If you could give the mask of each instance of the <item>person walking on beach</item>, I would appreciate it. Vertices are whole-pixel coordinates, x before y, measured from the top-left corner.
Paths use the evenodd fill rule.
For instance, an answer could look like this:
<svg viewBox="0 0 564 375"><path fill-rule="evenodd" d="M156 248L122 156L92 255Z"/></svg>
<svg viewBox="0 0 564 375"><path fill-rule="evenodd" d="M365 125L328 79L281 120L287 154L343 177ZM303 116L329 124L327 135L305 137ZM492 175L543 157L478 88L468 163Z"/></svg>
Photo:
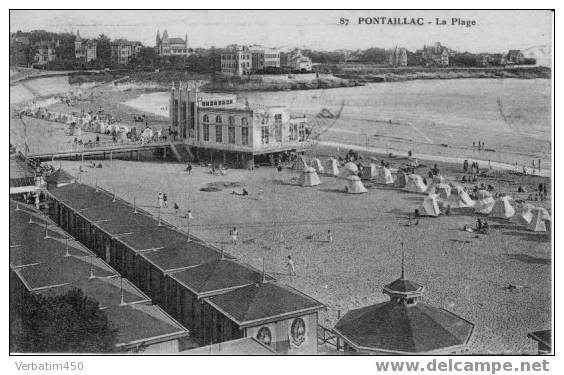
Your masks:
<svg viewBox="0 0 564 375"><path fill-rule="evenodd" d="M481 151L481 144L479 140L478 143L478 151Z"/></svg>
<svg viewBox="0 0 564 375"><path fill-rule="evenodd" d="M231 231L232 242L233 244L237 244L238 242L238 232L236 227L234 227Z"/></svg>
<svg viewBox="0 0 564 375"><path fill-rule="evenodd" d="M165 193L163 193L163 203L165 208L167 208L168 207L167 194Z"/></svg>
<svg viewBox="0 0 564 375"><path fill-rule="evenodd" d="M476 144L475 146L475 141L473 141L472 147L472 151L475 152L475 148Z"/></svg>
<svg viewBox="0 0 564 375"><path fill-rule="evenodd" d="M163 194L164 193L160 192L158 194L158 208L162 208L163 204Z"/></svg>
<svg viewBox="0 0 564 375"><path fill-rule="evenodd" d="M287 258L287 262L286 264L289 272L289 276L297 276L294 263L290 255L288 255Z"/></svg>
<svg viewBox="0 0 564 375"><path fill-rule="evenodd" d="M329 228L328 233L328 242L331 243L333 242L333 237L332 232Z"/></svg>
<svg viewBox="0 0 564 375"><path fill-rule="evenodd" d="M538 159L538 166L539 174L541 171L541 161L542 160Z"/></svg>
<svg viewBox="0 0 564 375"><path fill-rule="evenodd" d="M175 202L173 207L175 212L175 215L178 213L179 207L177 203L176 204Z"/></svg>
<svg viewBox="0 0 564 375"><path fill-rule="evenodd" d="M192 167L191 163L188 163L186 170L187 172L188 170L188 174L191 175Z"/></svg>

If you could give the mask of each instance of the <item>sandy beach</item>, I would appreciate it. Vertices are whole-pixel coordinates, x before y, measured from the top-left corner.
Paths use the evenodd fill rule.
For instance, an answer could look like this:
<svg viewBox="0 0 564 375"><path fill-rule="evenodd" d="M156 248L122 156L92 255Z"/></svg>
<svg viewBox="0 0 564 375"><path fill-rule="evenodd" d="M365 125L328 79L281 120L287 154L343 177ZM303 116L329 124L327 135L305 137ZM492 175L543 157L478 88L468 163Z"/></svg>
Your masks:
<svg viewBox="0 0 564 375"><path fill-rule="evenodd" d="M190 232L215 245L229 241L228 231L236 225L241 235L241 243L237 245L225 244L228 252L260 269L264 256L268 273L324 302L328 308L320 317L320 324L331 326L336 322L337 313L386 300L381 291L382 286L398 277L400 272L401 242L405 243L407 277L426 286L424 302L451 310L476 324L475 334L470 349L471 353L533 353L536 347L526 336L527 332L549 326L551 317L550 236L546 233L533 233L509 223L492 219L490 235L477 235L462 231L463 224L474 225L476 217L467 211L455 212L450 216L423 219L418 226L405 226L407 216L423 199L424 195L406 192L388 187L366 183L369 193L361 195L344 195L345 180L321 175L322 185L312 188L296 186L298 174L290 169L279 173L273 168L259 168L252 172L244 170L229 170L226 176L211 176L206 168L196 167L190 176L181 164L106 160L102 169L88 169L81 178L84 183L97 183L127 200L136 202L157 215L157 191L167 192L170 205L161 214L166 220L186 230L188 222L180 215L188 209L192 210L194 218L190 223ZM218 192L200 191L210 182L235 184L246 188L251 194L247 197L234 196L231 187ZM295 259L298 274L296 278L285 276L284 259L288 254ZM79 162L62 162L62 167L74 174L78 173ZM456 166L441 164L448 176L454 179ZM518 199L518 195L509 189L516 185L512 182L500 187ZM332 229L335 242L327 243L326 231ZM533 187L541 177L530 177L527 186ZM505 288L509 283L525 287L511 291ZM181 207L178 216L172 208L175 202Z"/></svg>
<svg viewBox="0 0 564 375"><path fill-rule="evenodd" d="M258 168L253 171L229 169L226 176L212 176L205 167L196 166L190 176L185 171L185 166L176 162L97 160L104 168L88 169L79 177L83 183L98 184L130 202L134 200L149 211L157 215L157 192L167 192L170 206L161 212L166 221L186 230L188 224L183 216L189 208L194 216L190 223L190 232L215 245L229 241L229 229L237 227L242 239L238 245L226 244L227 252L260 269L264 258L269 273L326 304L328 309L320 315L320 324L330 327L337 321L337 313L387 300L381 291L383 285L400 276L401 241L405 248L407 277L425 286L424 302L447 309L476 324L475 333L469 349L471 353L490 354L534 354L537 346L526 336L528 332L549 328L551 324L551 239L549 233L534 233L505 221L492 219L490 234L477 236L462 230L463 225L474 225L476 217L471 211L454 210L453 215L422 219L418 225L407 226L407 217L422 201L425 195L406 192L386 186L367 183L368 193L360 195L344 194L345 180L321 175L322 185L306 188L297 185L298 173L290 169ZM92 89L94 101L81 101L70 107L65 104L56 104L50 109L61 111L95 110L99 107L133 125L133 115L147 113L151 126L168 127L165 107L158 100L141 112L140 107L151 98L138 91L120 91L108 84ZM515 174L510 163L492 160L493 176L481 178L478 183L492 184L497 191L505 192L517 200L526 200L529 193L516 193L519 185L528 192L535 191L539 183L550 183L548 168L538 176ZM65 135L65 125L37 119L23 118L28 126L28 141L35 152L72 143L73 137ZM383 145L363 146L343 138L322 139L306 156L323 158L355 148L366 157L371 156L390 162L392 167L398 167L403 160L386 156L389 150ZM417 172L424 174L436 162L446 177L453 181L462 176L462 155L433 153L418 148L415 155L423 165ZM10 120L10 143L23 143L23 124L17 117ZM287 277L284 260L288 254L295 259L298 277ZM57 161L53 163L78 176L80 162ZM202 191L209 183L237 186L214 192ZM231 191L243 186L250 192L248 197L234 196ZM487 166L487 159L475 153L475 160L480 160L482 169ZM529 202L550 209L551 201ZM334 242L328 243L326 236L329 229L333 232ZM94 139L97 133L84 133L83 140ZM507 290L508 284L524 286L514 290ZM172 208L175 202L181 207L177 215ZM395 150L394 155L404 155L406 150ZM22 98L31 95L23 89Z"/></svg>

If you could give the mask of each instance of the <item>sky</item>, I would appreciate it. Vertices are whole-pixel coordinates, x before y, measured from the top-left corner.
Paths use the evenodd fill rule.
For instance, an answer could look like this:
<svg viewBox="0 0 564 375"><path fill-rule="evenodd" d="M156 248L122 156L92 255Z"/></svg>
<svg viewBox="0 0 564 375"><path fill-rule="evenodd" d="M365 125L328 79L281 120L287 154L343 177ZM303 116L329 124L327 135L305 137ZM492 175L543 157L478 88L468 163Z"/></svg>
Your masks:
<svg viewBox="0 0 564 375"><path fill-rule="evenodd" d="M363 49L371 47L391 48L395 46L404 47L413 51L438 41L442 44L457 51L482 52L502 52L512 49L522 49L542 45L552 45L552 15L550 11L516 11L512 10L492 11L466 11L462 10L444 11L373 10L359 11L338 10L248 11L194 10L190 11L152 10L148 11L88 10L59 11L49 10L10 10L10 31L41 29L54 32L75 32L79 30L82 37L95 37L102 33L113 39L122 38L139 41L148 46L154 46L157 29L161 32L166 28L170 37L183 37L187 32L189 47L223 47L229 44L261 44L274 47L309 48L320 50L351 49ZM359 18L369 19L374 17L424 18L424 26L359 24ZM476 26L451 25L452 18L475 21ZM447 20L448 25L436 25L436 18ZM350 20L346 27L340 24L341 18Z"/></svg>

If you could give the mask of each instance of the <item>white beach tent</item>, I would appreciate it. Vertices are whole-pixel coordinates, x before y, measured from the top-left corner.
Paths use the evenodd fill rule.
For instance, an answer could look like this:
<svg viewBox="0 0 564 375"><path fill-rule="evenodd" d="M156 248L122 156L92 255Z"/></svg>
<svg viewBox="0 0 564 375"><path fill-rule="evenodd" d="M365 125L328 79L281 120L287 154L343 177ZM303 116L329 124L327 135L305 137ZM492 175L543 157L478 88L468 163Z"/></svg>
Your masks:
<svg viewBox="0 0 564 375"><path fill-rule="evenodd" d="M405 188L406 186L406 175L403 171L399 170L398 169L394 182L394 187L399 188Z"/></svg>
<svg viewBox="0 0 564 375"><path fill-rule="evenodd" d="M541 212L541 216L542 220L551 220L551 218L550 214L547 209L546 209L542 207L536 207L539 208Z"/></svg>
<svg viewBox="0 0 564 375"><path fill-rule="evenodd" d="M422 178L420 175L414 174L409 174L411 175L407 175L405 189L409 191L414 192L422 193L426 191L427 187L424 183Z"/></svg>
<svg viewBox="0 0 564 375"><path fill-rule="evenodd" d="M393 184L394 180L391 172L388 168L384 167L379 167L381 168L377 168L377 175L375 181L376 183L381 184Z"/></svg>
<svg viewBox="0 0 564 375"><path fill-rule="evenodd" d="M319 159L318 158L314 158L311 163L313 168L314 168L317 173L322 173L324 172L324 168L321 163Z"/></svg>
<svg viewBox="0 0 564 375"><path fill-rule="evenodd" d="M476 202L474 206L474 212L484 214L488 214L492 211L495 201L491 194L487 191L482 189L483 190L478 190L477 194L477 198Z"/></svg>
<svg viewBox="0 0 564 375"><path fill-rule="evenodd" d="M438 196L435 194L429 194L423 201L423 202L420 207L420 214L423 216L430 216L437 217L440 213L440 211L438 205Z"/></svg>
<svg viewBox="0 0 564 375"><path fill-rule="evenodd" d="M533 206L525 203L518 207L515 214L511 219L512 222L519 225L524 225L526 226L530 224L533 216L532 212Z"/></svg>
<svg viewBox="0 0 564 375"><path fill-rule="evenodd" d="M361 172L361 179L364 180L372 180L376 178L378 172L377 171L377 167L375 163L370 163L370 165L368 166L363 167L362 171Z"/></svg>
<svg viewBox="0 0 564 375"><path fill-rule="evenodd" d="M508 196L503 196L496 200L492 209L490 213L490 217L508 219L515 215L515 210L509 201L513 199Z"/></svg>
<svg viewBox="0 0 564 375"><path fill-rule="evenodd" d="M527 228L528 230L536 232L546 232L546 226L544 221L542 218L542 211L540 208L536 207L532 209L532 219Z"/></svg>
<svg viewBox="0 0 564 375"><path fill-rule="evenodd" d="M358 166L352 162L347 162L341 170L339 176L339 177L343 178L347 178L352 175L359 177L358 176Z"/></svg>
<svg viewBox="0 0 564 375"><path fill-rule="evenodd" d="M306 168L308 167L308 166L303 156L299 155L294 163L293 168L295 170L302 171Z"/></svg>
<svg viewBox="0 0 564 375"><path fill-rule="evenodd" d="M439 199L443 200L447 200L451 195L452 187L448 184L443 182L439 183L433 182L428 188L426 192L430 194L437 194Z"/></svg>
<svg viewBox="0 0 564 375"><path fill-rule="evenodd" d="M448 203L451 208L459 208L472 207L475 205L475 201L473 201L461 185L456 185L452 188L450 197L448 199Z"/></svg>
<svg viewBox="0 0 564 375"><path fill-rule="evenodd" d="M367 190L362 183L360 178L355 175L351 175L346 178L347 180L347 185L345 189L346 193L351 194L358 194L365 193L368 191Z"/></svg>
<svg viewBox="0 0 564 375"><path fill-rule="evenodd" d="M298 181L299 185L303 186L304 187L312 186L316 186L320 184L321 182L314 168L310 167L305 167L300 176Z"/></svg>
<svg viewBox="0 0 564 375"><path fill-rule="evenodd" d="M328 175L334 176L338 176L339 174L338 163L336 159L334 158L330 158L326 160L325 165L325 169L324 173Z"/></svg>

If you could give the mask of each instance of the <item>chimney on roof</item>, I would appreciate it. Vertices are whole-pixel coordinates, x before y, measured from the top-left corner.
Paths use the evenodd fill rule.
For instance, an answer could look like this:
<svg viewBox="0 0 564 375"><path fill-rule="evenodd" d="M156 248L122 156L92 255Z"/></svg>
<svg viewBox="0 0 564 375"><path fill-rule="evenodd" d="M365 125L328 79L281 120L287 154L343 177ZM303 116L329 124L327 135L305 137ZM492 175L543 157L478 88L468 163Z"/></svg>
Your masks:
<svg viewBox="0 0 564 375"><path fill-rule="evenodd" d="M124 301L123 284L123 278L124 277L120 276L120 302L119 306L122 306L126 305L125 301Z"/></svg>
<svg viewBox="0 0 564 375"><path fill-rule="evenodd" d="M65 253L65 257L69 257L70 256L68 244L68 237L66 237L65 240L65 249L66 247Z"/></svg>
<svg viewBox="0 0 564 375"><path fill-rule="evenodd" d="M93 264L93 256L90 256L90 272L89 279L91 279L95 278Z"/></svg>

